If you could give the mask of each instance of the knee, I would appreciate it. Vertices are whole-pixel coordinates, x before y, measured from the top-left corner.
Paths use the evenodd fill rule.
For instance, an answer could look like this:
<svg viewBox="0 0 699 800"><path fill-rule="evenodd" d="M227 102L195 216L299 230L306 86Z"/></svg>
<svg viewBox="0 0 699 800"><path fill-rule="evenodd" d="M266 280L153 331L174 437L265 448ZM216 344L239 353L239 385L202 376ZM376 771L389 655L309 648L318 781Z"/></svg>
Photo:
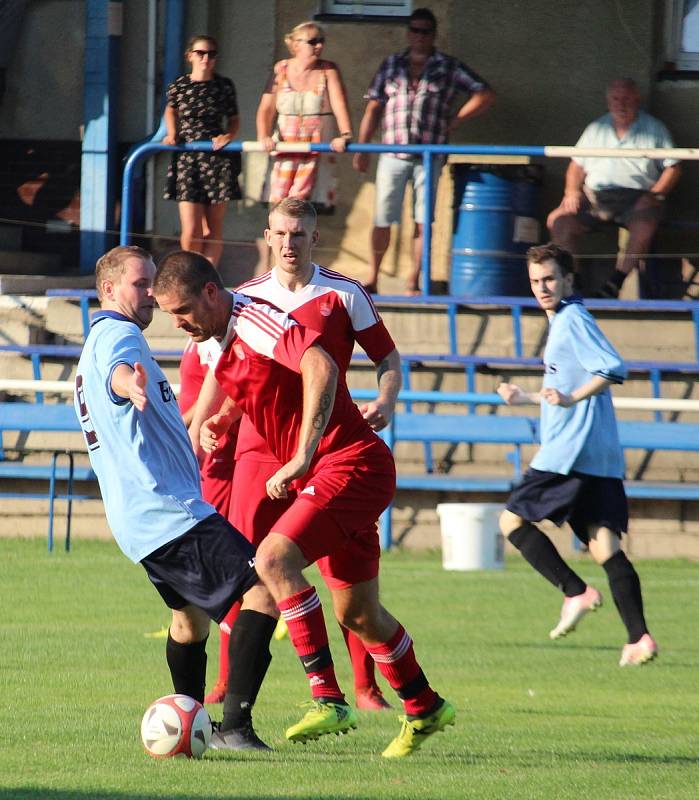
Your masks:
<svg viewBox="0 0 699 800"><path fill-rule="evenodd" d="M196 615L190 614L185 610L177 611L173 610L170 628L170 637L176 642L180 644L191 644L205 640L209 632L209 622L208 618L202 615Z"/></svg>
<svg viewBox="0 0 699 800"><path fill-rule="evenodd" d="M578 234L575 216L561 211L557 209L548 216L547 225L551 235L552 241L564 240L569 241Z"/></svg>
<svg viewBox="0 0 699 800"><path fill-rule="evenodd" d="M520 517L507 509L506 509L500 514L499 522L500 530L505 537L508 537L524 523L524 520Z"/></svg>
<svg viewBox="0 0 699 800"><path fill-rule="evenodd" d="M276 581L292 572L301 571L295 568L293 554L290 549L291 543L282 536L269 535L265 538L256 552L255 561L255 568L262 581L269 586L273 585Z"/></svg>

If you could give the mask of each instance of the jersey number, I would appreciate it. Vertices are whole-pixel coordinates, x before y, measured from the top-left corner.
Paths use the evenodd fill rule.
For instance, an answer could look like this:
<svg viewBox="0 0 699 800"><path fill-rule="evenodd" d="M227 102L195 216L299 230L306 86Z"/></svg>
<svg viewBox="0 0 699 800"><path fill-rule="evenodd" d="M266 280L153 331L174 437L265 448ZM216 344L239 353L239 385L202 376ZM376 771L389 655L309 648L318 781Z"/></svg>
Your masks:
<svg viewBox="0 0 699 800"><path fill-rule="evenodd" d="M94 451L100 447L97 435L93 428L84 395L83 379L81 375L77 375L75 384L80 416L80 422L86 442L88 451Z"/></svg>

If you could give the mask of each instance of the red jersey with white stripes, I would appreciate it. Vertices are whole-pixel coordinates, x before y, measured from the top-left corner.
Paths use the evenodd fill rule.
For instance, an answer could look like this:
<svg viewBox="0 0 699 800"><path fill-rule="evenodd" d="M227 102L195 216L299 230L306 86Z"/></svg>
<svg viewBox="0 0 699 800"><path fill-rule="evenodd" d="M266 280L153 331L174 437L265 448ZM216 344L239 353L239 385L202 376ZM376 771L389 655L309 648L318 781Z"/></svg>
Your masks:
<svg viewBox="0 0 699 800"><path fill-rule="evenodd" d="M214 338L198 344L190 339L184 349L179 368L180 384L180 393L178 399L178 405L182 414L186 413L195 403L198 398L207 370L214 370L221 353L221 346ZM213 498L219 494L218 487L209 485L211 481L230 481L235 459L235 452L239 422L230 429L222 440L219 448L213 453L206 456L200 466L202 481L202 489L206 500L212 503L220 512L219 503ZM228 513L226 508L224 514Z"/></svg>
<svg viewBox="0 0 699 800"><path fill-rule="evenodd" d="M197 345L193 340L188 339L182 355L179 367L180 391L178 398L178 405L182 414L189 410L197 400L207 369L201 362Z"/></svg>
<svg viewBox="0 0 699 800"><path fill-rule="evenodd" d="M338 382L344 384L355 344L359 344L373 362L379 363L396 347L369 295L359 283L335 271L313 264L313 274L308 284L298 291L290 291L278 280L278 267L239 286L237 291L254 298L263 300L286 312L297 322L322 334L319 344L333 357L340 371ZM262 461L274 460L266 443L247 419L243 418L238 438L236 460L246 457Z"/></svg>
<svg viewBox="0 0 699 800"><path fill-rule="evenodd" d="M248 417L256 431L265 439L274 458L282 464L288 462L296 453L303 410L303 390L299 361L312 344L321 344L321 335L316 331L299 325L285 313L267 304L259 303L236 292L233 296L233 309L227 333L222 343L222 353L215 371L217 381ZM344 382L338 382L334 407L324 434L320 439L313 463L331 451L336 458L351 457L376 444L377 438L351 399Z"/></svg>

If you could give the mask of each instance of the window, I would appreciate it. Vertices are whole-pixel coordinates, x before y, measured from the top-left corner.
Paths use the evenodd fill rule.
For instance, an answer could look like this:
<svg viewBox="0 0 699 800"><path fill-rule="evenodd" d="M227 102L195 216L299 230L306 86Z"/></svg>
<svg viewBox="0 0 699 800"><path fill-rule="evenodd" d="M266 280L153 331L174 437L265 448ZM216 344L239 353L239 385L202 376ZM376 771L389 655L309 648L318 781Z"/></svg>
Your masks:
<svg viewBox="0 0 699 800"><path fill-rule="evenodd" d="M667 7L666 46L667 59L673 63L676 71L699 71L699 0L669 0Z"/></svg>
<svg viewBox="0 0 699 800"><path fill-rule="evenodd" d="M353 2L353 0L325 0L321 3L322 14L364 16L409 16L412 10L410 0L368 0L368 2Z"/></svg>

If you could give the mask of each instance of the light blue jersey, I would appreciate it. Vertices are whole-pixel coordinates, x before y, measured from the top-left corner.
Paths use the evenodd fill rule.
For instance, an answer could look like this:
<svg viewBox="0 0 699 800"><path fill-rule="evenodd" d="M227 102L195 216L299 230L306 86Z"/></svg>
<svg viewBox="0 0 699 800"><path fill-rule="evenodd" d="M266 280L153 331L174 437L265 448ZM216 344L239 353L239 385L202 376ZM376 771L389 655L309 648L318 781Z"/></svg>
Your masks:
<svg viewBox="0 0 699 800"><path fill-rule="evenodd" d="M139 327L123 315L110 311L96 313L78 365L74 403L86 440L90 461L99 481L107 519L116 541L127 557L136 563L163 545L179 537L216 511L201 497L199 469L173 392L164 374L154 359ZM146 371L148 406L140 413L129 400L116 396L110 387L114 368L123 363L132 366L139 361Z"/></svg>
<svg viewBox="0 0 699 800"><path fill-rule="evenodd" d="M567 474L573 471L601 477L623 478L624 472L623 454L619 441L616 420L609 388L600 393L579 402L568 408L553 406L541 399L541 447L530 466L538 470ZM601 376L615 383L622 383L626 376L626 369L620 356L606 338L579 298L571 297L562 301L557 311L550 319L549 335L544 354L545 372L543 386L553 388L568 394L591 380L594 375Z"/></svg>

